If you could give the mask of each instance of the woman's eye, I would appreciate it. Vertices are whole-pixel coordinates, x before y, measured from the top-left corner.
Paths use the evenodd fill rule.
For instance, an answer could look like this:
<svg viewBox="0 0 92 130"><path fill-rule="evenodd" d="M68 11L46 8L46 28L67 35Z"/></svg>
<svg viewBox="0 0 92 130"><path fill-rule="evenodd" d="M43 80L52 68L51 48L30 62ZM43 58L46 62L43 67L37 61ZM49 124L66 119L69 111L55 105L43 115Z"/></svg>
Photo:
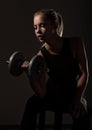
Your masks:
<svg viewBox="0 0 92 130"><path fill-rule="evenodd" d="M45 28L45 24L41 24L37 26L35 24L33 27L35 31L37 28L41 28L41 27Z"/></svg>
<svg viewBox="0 0 92 130"><path fill-rule="evenodd" d="M41 24L40 27L45 27L45 24Z"/></svg>

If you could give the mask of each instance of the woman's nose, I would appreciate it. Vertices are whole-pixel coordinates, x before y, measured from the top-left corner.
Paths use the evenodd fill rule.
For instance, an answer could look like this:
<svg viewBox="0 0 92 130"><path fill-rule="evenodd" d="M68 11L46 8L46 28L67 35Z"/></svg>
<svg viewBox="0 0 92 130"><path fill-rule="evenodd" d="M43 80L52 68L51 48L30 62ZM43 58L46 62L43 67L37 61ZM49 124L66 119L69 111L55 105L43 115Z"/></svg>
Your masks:
<svg viewBox="0 0 92 130"><path fill-rule="evenodd" d="M39 27L37 27L36 31L37 33L41 32L41 28Z"/></svg>

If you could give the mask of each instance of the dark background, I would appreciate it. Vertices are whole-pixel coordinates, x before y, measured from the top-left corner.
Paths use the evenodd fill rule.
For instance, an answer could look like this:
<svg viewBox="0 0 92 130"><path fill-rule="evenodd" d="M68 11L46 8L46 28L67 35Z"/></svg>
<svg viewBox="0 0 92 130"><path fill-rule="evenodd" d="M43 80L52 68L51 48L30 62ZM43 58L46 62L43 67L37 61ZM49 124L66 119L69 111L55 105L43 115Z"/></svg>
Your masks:
<svg viewBox="0 0 92 130"><path fill-rule="evenodd" d="M1 46L0 47L0 125L15 124L20 124L26 101L33 93L28 80L25 74L24 73L20 76L16 78L9 74L8 69L8 65L4 62L9 59L10 55L15 51L22 51L29 60L33 57L32 56L36 54L41 45L38 42L34 35L33 28L32 17L33 19L33 14L36 10L44 8L52 8L61 13L63 17L64 21L64 34L63 34L65 37L70 36L70 37L75 36L79 36L84 38L84 40L88 57L89 65L89 70L90 74L87 91L86 93L89 107L92 107L91 92L92 94L92 67L91 69L92 63L92 51L91 53L92 47L91 43L92 41L91 37L92 19L92 15L91 13L92 11L90 2L86 0L5 0L0 2L1 7L0 10L1 15L0 16L0 24L1 22L0 31L1 31L0 42Z"/></svg>

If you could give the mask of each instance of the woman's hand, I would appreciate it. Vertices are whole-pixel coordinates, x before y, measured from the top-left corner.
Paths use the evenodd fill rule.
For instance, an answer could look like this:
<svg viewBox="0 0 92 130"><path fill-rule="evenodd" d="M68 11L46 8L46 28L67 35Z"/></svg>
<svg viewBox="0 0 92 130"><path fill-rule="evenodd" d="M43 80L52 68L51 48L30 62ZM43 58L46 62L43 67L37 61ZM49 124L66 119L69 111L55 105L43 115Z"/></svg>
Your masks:
<svg viewBox="0 0 92 130"><path fill-rule="evenodd" d="M25 60L21 66L21 68L26 69L27 69L29 65L29 61Z"/></svg>
<svg viewBox="0 0 92 130"><path fill-rule="evenodd" d="M70 110L73 116L73 117L78 118L80 115L81 113L82 117L87 109L86 99L85 101L81 99L80 99L77 97L75 97L72 102L70 106Z"/></svg>
<svg viewBox="0 0 92 130"><path fill-rule="evenodd" d="M21 67L26 73L28 76L28 73L29 61L25 60L21 66Z"/></svg>

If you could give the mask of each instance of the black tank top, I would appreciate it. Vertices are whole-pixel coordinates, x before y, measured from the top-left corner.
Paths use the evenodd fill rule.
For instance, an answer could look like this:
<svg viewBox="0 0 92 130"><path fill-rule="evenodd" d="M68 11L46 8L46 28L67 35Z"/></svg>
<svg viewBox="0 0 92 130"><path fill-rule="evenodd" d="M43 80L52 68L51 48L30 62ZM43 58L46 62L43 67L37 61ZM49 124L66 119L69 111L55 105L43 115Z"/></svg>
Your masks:
<svg viewBox="0 0 92 130"><path fill-rule="evenodd" d="M71 51L70 45L70 41L69 38L65 38L63 41L63 46L61 50L60 54L56 55L50 54L46 49L44 45L41 49L41 51L44 57L49 71L48 74L50 78L53 82L53 85L52 85L48 87L48 91L51 92L53 89L53 94L57 93L57 95L62 92L62 94L66 93L67 95L68 96L72 94L73 94L76 89L77 82L77 78L76 80L79 71L78 64L77 60L73 57L73 55Z"/></svg>

